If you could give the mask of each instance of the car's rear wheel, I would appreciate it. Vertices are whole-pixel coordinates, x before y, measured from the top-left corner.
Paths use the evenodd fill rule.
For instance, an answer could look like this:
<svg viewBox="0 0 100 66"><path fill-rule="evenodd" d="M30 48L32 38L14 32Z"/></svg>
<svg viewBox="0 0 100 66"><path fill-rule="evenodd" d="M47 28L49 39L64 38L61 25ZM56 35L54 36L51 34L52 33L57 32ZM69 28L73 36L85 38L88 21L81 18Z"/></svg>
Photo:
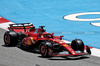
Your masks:
<svg viewBox="0 0 100 66"><path fill-rule="evenodd" d="M76 51L81 50L79 51L84 51L84 45L83 41L79 39L76 39L72 41L71 44L72 49Z"/></svg>
<svg viewBox="0 0 100 66"><path fill-rule="evenodd" d="M6 46L12 46L16 45L18 41L18 37L16 32L12 31L7 31L6 33L5 31L4 38L4 42Z"/></svg>

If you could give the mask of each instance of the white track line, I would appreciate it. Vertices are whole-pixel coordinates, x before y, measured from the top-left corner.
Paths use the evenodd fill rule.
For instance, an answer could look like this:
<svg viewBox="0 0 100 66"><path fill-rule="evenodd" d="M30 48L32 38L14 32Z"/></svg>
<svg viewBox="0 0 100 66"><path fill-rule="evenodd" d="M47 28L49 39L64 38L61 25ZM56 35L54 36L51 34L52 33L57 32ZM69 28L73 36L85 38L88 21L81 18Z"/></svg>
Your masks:
<svg viewBox="0 0 100 66"><path fill-rule="evenodd" d="M12 22L5 22L7 23L2 23L0 24L0 28L7 30L9 29L7 29L9 26L9 24L15 24Z"/></svg>
<svg viewBox="0 0 100 66"><path fill-rule="evenodd" d="M100 49L94 48L91 49L92 54L91 55L95 56L100 57Z"/></svg>
<svg viewBox="0 0 100 66"><path fill-rule="evenodd" d="M87 15L91 14L89 15L94 14L100 14L100 12L87 12L85 13L79 13L67 15L63 17L63 18L67 20L78 21L96 21L100 20L100 18L90 19L82 19L77 17L83 15Z"/></svg>
<svg viewBox="0 0 100 66"><path fill-rule="evenodd" d="M91 25L98 26L100 27L100 23L90 23Z"/></svg>
<svg viewBox="0 0 100 66"><path fill-rule="evenodd" d="M66 43L70 44L72 42L65 40L61 40L64 41Z"/></svg>

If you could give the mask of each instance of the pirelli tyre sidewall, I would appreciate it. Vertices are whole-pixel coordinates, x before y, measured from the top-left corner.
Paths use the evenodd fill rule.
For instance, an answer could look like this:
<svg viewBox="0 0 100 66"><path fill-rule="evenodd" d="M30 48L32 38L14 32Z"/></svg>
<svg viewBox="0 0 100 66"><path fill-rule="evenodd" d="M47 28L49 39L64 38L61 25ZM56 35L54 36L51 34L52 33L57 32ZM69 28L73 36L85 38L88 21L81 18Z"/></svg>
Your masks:
<svg viewBox="0 0 100 66"><path fill-rule="evenodd" d="M5 31L4 38L4 42L6 46L15 46L18 42L18 36L16 32L12 31L7 31L6 33Z"/></svg>

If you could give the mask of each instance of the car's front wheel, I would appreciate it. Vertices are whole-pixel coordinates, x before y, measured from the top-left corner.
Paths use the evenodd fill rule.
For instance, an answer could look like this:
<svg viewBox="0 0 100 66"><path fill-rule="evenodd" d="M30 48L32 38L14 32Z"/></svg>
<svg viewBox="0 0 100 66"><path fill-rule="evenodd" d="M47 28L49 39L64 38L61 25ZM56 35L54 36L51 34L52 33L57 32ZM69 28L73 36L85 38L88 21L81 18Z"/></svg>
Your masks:
<svg viewBox="0 0 100 66"><path fill-rule="evenodd" d="M84 45L83 41L79 39L76 39L72 41L71 44L72 49L76 51L79 50L80 51L84 51Z"/></svg>

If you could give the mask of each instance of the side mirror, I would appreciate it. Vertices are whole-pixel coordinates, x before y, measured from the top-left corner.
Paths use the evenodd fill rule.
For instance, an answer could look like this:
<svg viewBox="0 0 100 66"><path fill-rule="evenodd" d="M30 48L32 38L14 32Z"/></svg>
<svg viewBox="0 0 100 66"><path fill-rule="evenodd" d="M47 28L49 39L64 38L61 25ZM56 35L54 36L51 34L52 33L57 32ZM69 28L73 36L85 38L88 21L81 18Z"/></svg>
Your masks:
<svg viewBox="0 0 100 66"><path fill-rule="evenodd" d="M63 36L64 38L64 36L63 35L61 36L60 37L61 41Z"/></svg>
<svg viewBox="0 0 100 66"><path fill-rule="evenodd" d="M54 33L51 34L54 35Z"/></svg>

